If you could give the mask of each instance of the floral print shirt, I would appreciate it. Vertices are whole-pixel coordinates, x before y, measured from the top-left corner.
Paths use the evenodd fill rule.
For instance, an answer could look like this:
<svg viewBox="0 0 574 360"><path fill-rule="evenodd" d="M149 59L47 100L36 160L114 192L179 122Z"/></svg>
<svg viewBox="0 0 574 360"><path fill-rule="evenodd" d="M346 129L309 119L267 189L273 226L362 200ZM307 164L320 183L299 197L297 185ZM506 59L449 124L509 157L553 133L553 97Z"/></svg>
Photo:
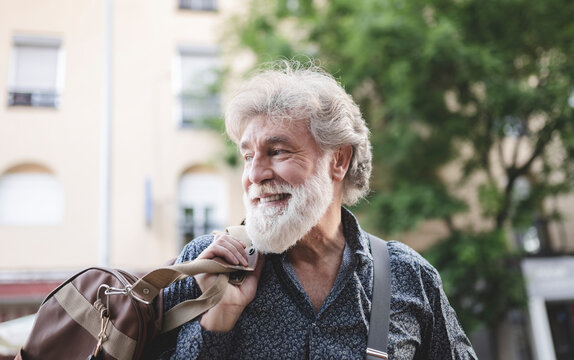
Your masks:
<svg viewBox="0 0 574 360"><path fill-rule="evenodd" d="M366 351L373 286L373 261L369 248L368 234L363 231L352 213L342 208L342 220L347 241L338 275L331 291L317 313L285 255L267 255L255 298L246 308L232 331L221 333L203 330L196 319L171 332L171 341L164 341L159 358L166 359L364 359ZM391 264L391 305L388 353L390 359L477 359L475 353L443 291L440 277L436 270L416 252L400 242L390 241L388 245ZM172 285L164 291L165 308L169 309L181 301L200 296L200 291L192 277ZM202 236L189 243L178 258L178 262L192 260L211 243L213 236Z"/></svg>

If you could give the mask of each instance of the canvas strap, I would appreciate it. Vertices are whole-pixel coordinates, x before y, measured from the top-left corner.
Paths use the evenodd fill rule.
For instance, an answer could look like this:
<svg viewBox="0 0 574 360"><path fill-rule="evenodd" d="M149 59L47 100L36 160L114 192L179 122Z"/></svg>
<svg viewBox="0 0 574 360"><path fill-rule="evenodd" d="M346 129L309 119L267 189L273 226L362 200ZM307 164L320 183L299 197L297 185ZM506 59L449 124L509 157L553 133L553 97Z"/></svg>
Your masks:
<svg viewBox="0 0 574 360"><path fill-rule="evenodd" d="M369 234L372 255L374 260L374 277L373 292L367 348L367 360L384 359L388 359L387 351L390 316L391 275L390 261L388 249L386 241Z"/></svg>
<svg viewBox="0 0 574 360"><path fill-rule="evenodd" d="M169 331L200 315L218 303L223 296L229 280L229 273L240 271L251 271L255 269L258 255L256 251L250 251L250 243L243 226L228 227L227 232L242 241L247 246L248 267L230 265L220 259L197 259L156 269L146 274L133 285L130 291L133 297L144 302L151 303L163 288L167 287L176 281L200 274L219 274L210 287L198 298L184 301L164 313L163 332Z"/></svg>

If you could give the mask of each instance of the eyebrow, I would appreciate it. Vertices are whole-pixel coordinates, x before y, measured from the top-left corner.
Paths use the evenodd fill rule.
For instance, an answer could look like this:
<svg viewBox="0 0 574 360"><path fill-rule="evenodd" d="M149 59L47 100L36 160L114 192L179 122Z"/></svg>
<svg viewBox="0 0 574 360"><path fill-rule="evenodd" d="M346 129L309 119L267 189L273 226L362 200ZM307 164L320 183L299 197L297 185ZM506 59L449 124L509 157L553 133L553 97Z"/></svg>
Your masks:
<svg viewBox="0 0 574 360"><path fill-rule="evenodd" d="M270 136L264 140L264 144L270 146L268 145L283 144L289 144L291 143L289 139L287 137L283 136ZM239 146L241 150L245 150L249 148L248 142L246 141L242 141Z"/></svg>

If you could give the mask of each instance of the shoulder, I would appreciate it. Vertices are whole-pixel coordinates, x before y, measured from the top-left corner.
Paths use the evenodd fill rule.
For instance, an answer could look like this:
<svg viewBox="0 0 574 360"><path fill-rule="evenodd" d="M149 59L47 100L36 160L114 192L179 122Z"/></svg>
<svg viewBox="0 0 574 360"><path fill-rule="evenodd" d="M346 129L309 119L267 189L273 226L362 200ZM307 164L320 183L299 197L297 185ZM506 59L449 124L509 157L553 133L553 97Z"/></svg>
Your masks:
<svg viewBox="0 0 574 360"><path fill-rule="evenodd" d="M203 235L193 240L186 245L181 252L176 262L177 263L193 260L204 250L212 243L213 239L213 235Z"/></svg>
<svg viewBox="0 0 574 360"><path fill-rule="evenodd" d="M434 287L441 286L441 280L438 271L421 255L406 244L396 241L387 241L391 264L391 270L394 277L401 280L416 281L421 281L425 283L425 285L430 285ZM413 278L414 275L417 279Z"/></svg>
<svg viewBox="0 0 574 360"><path fill-rule="evenodd" d="M200 287L195 286L195 281L193 277L188 277L184 279L173 283L168 287L164 289L164 310L168 310L182 301L189 299L196 298L201 295ZM193 260L206 248L210 245L213 240L213 236L209 235L204 235L193 240L184 247L176 261L176 263L180 263Z"/></svg>

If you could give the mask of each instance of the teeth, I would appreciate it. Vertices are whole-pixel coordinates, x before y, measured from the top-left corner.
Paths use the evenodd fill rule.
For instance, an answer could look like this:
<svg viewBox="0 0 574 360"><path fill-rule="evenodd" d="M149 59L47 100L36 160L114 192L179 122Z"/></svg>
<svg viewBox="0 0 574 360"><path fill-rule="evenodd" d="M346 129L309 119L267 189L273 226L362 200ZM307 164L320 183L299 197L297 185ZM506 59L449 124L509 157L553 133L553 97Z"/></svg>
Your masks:
<svg viewBox="0 0 574 360"><path fill-rule="evenodd" d="M262 203L266 203L276 201L281 199L285 196L281 194L277 194L279 195L274 195L263 198L260 198L260 202Z"/></svg>

